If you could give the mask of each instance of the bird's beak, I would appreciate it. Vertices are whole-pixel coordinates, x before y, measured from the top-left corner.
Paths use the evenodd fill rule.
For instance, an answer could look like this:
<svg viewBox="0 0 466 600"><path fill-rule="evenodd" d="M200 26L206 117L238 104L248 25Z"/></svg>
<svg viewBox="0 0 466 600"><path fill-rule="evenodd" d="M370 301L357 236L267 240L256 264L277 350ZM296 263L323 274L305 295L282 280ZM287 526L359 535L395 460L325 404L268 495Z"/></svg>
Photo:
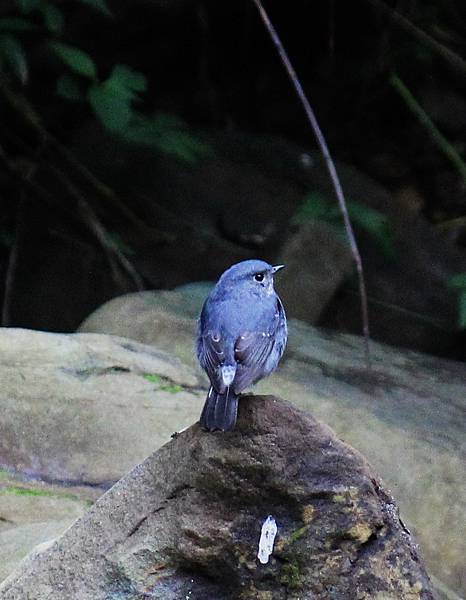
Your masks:
<svg viewBox="0 0 466 600"><path fill-rule="evenodd" d="M277 273L277 272L285 267L285 265L277 265L272 267L272 272L273 274Z"/></svg>

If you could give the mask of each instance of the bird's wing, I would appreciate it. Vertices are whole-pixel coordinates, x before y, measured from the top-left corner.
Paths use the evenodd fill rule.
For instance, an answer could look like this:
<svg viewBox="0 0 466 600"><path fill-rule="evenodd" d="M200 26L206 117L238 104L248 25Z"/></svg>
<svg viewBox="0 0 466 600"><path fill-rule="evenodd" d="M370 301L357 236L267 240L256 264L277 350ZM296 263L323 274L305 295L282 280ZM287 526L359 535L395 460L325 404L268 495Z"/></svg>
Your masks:
<svg viewBox="0 0 466 600"><path fill-rule="evenodd" d="M287 338L287 329L285 313L280 300L277 296L277 312L268 329L261 331L248 331L239 336L235 344L235 357L238 365L234 382L234 391L239 393L250 385L272 372L276 367L283 353Z"/></svg>
<svg viewBox="0 0 466 600"><path fill-rule="evenodd" d="M225 362L226 356L226 341L221 332L221 324L217 319L213 318L212 311L210 306L209 299L207 299L202 309L199 321L197 344L197 353L200 364L206 372L214 389L219 393L223 393L225 389L225 385L223 381L221 368Z"/></svg>
<svg viewBox="0 0 466 600"><path fill-rule="evenodd" d="M198 340L198 357L201 365L206 372L213 386L217 392L222 392L224 387L222 380L221 370L219 367L222 365L225 358L224 346L224 342L220 334L209 332L200 336Z"/></svg>

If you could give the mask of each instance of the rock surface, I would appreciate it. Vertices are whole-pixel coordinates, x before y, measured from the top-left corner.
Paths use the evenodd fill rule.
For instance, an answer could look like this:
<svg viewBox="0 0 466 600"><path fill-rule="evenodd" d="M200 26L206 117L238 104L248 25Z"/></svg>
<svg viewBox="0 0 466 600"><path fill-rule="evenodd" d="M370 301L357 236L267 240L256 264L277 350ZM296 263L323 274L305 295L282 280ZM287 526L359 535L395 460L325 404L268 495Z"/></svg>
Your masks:
<svg viewBox="0 0 466 600"><path fill-rule="evenodd" d="M243 397L236 431L226 434L206 434L196 424L156 452L110 490L54 544L29 561L0 587L2 600L95 600L112 598L178 600L182 598L214 600L261 599L386 599L427 600L435 598L416 546L400 520L393 499L384 491L382 484L361 455L337 439L330 429L275 397ZM261 527L269 514L277 521L278 532L268 564L260 564L256 558Z"/></svg>
<svg viewBox="0 0 466 600"><path fill-rule="evenodd" d="M343 240L334 227L322 222L315 221L303 224L289 236L283 247L277 260L277 264L285 264L286 268L276 280L276 287L283 302L286 307L287 315L314 325L325 310L329 302L344 280L353 273L353 260L347 243Z"/></svg>
<svg viewBox="0 0 466 600"><path fill-rule="evenodd" d="M0 582L4 579L31 550L31 548L57 538L78 518L83 515L92 503L96 499L102 494L102 489L86 487L64 487L37 481L32 482L6 471L0 471Z"/></svg>
<svg viewBox="0 0 466 600"><path fill-rule="evenodd" d="M170 438L172 432L197 420L205 393L196 374L173 357L157 349L127 340L92 334L66 335L15 329L0 329L0 407L0 464L16 471L47 480L102 485L115 482L127 471Z"/></svg>
<svg viewBox="0 0 466 600"><path fill-rule="evenodd" d="M371 343L372 371L367 372L360 338L347 335L331 334L291 319L288 348L277 374L259 384L256 388L263 393L276 393L287 398L329 424L337 433L371 460L397 498L404 519L420 540L430 571L458 593L466 593L466 575L463 558L466 554L466 542L463 532L466 525L466 485L464 432L466 428L466 368L464 364L438 359L417 353L395 349L376 343ZM101 307L82 324L81 330L111 333L154 344L159 348L176 353L186 364L195 367L196 360L192 350L192 340L196 326L195 321L208 290L208 284L191 285L171 292L147 292L122 296Z"/></svg>

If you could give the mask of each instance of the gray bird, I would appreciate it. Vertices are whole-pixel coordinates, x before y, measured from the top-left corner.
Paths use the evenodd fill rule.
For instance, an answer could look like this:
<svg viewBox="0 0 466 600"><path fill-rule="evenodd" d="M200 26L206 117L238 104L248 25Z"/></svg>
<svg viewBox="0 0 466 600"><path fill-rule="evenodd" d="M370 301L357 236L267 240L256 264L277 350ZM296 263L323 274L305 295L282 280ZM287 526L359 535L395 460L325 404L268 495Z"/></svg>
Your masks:
<svg viewBox="0 0 466 600"><path fill-rule="evenodd" d="M287 339L287 325L285 312L281 301L273 287L273 276L283 265L273 266L261 260L247 260L234 265L224 272L206 300L200 316L197 344L197 354L200 363L210 379L211 384L200 419L201 426L208 431L218 430L229 431L234 428L237 416L238 395L248 387L269 374L276 368L283 354Z"/></svg>

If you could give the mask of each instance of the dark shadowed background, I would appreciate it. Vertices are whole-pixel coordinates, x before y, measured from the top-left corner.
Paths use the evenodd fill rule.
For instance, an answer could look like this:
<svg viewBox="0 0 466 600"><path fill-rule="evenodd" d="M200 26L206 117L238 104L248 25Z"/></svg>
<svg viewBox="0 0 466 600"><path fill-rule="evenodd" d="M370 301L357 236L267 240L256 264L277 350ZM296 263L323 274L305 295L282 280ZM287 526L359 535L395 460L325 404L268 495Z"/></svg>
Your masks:
<svg viewBox="0 0 466 600"><path fill-rule="evenodd" d="M310 128L252 1L147 0L131 2L10 0L0 6L0 295L3 325L72 332L93 310L112 297L136 290L170 288L192 281L213 280L232 262L251 257L287 262L289 268L281 283L290 314L322 326L359 333L361 329L358 293L332 188ZM372 334L381 341L464 360L464 328L466 324L466 169L464 161L466 125L465 7L459 0L431 1L330 0L281 2L264 2L303 83L337 163L365 264Z"/></svg>

